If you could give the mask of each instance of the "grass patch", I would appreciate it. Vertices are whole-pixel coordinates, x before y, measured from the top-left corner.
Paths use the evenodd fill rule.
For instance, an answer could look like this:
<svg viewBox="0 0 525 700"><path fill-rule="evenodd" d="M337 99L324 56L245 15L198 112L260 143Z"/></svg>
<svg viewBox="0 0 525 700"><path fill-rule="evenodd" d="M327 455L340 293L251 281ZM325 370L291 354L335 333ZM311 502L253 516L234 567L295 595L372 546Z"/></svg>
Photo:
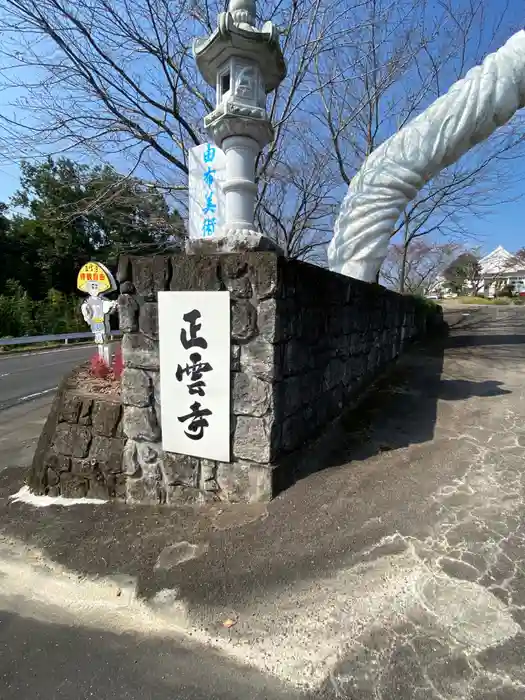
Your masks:
<svg viewBox="0 0 525 700"><path fill-rule="evenodd" d="M465 297L457 297L456 301L459 303L469 305L493 305L495 300L490 298L471 296Z"/></svg>

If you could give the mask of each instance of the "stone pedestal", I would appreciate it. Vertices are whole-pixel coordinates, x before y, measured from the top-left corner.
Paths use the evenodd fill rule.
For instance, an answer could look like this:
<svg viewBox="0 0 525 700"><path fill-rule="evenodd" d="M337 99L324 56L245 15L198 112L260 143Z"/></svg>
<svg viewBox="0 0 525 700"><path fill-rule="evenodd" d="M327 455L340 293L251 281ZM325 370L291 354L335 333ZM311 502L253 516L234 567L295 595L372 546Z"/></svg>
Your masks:
<svg viewBox="0 0 525 700"><path fill-rule="evenodd" d="M265 252L273 252L279 255L284 255L282 249L271 239L256 231L249 229L227 229L219 236L210 238L188 239L186 246L186 253L190 255L208 255L228 253Z"/></svg>
<svg viewBox="0 0 525 700"><path fill-rule="evenodd" d="M119 281L126 292L119 297L120 327L124 334L122 345L125 366L122 383L124 450L123 471L127 476L127 500L131 502L156 503L199 502L208 499L235 501L264 501L274 497L279 483L290 482L281 472L301 463L301 451L353 402L356 396L400 353L405 345L423 329L419 307L413 299L297 261L289 261L271 252L247 252L230 254L123 257L119 265ZM157 291L230 290L232 307L231 322L231 421L232 463L223 463L163 452L161 443L157 306Z"/></svg>

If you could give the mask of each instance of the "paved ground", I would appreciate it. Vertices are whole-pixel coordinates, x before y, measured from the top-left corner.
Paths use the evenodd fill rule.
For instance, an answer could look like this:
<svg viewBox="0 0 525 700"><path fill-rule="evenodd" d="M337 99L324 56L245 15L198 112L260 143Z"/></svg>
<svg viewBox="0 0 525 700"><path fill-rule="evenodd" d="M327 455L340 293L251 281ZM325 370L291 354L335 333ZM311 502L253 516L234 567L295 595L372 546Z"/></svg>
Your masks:
<svg viewBox="0 0 525 700"><path fill-rule="evenodd" d="M303 696L284 687L277 681L248 668L242 668L211 651L163 640L97 631L42 621L0 611L0 697L4 700L133 700L300 700Z"/></svg>
<svg viewBox="0 0 525 700"><path fill-rule="evenodd" d="M0 357L0 411L36 397L44 396L56 389L61 378L72 368L90 357L93 353L93 346L72 346L38 352L15 354Z"/></svg>
<svg viewBox="0 0 525 700"><path fill-rule="evenodd" d="M316 697L339 697L354 700L515 700L525 697L525 521L523 508L525 425L523 414L525 355L525 310L489 307L451 312L452 334L446 346L414 351L357 413L347 416L339 441L326 456L327 469L305 478L265 508L260 506L216 507L201 511L152 509L103 506L40 510L6 501L18 486L19 470L7 469L0 478L0 527L3 535L0 562L0 608L24 617L20 638L31 641L31 619L57 624L41 634L66 634L72 624L104 636L105 641L127 633L154 649L153 638L182 633L213 646L260 671L258 683L275 676L293 687L312 687ZM213 668L208 651L203 657L203 679ZM109 693L98 697L143 697L130 689L128 694ZM72 659L80 658L80 647L72 647ZM227 618L236 622L229 630L223 624ZM31 554L24 553L22 543L31 545ZM1 654L0 668L10 659Z"/></svg>

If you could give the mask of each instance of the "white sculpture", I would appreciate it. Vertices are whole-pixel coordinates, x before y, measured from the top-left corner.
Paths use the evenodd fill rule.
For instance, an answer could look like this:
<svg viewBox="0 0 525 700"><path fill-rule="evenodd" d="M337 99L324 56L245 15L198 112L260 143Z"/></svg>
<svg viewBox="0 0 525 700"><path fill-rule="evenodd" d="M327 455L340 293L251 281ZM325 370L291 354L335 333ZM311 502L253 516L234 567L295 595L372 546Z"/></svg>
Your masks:
<svg viewBox="0 0 525 700"><path fill-rule="evenodd" d="M488 55L483 64L472 69L445 94L420 115L372 152L351 182L335 225L334 236L328 248L328 260L330 269L348 276L370 282L375 281L381 265L385 258L390 238L396 222L407 205L427 182L447 166L455 162L476 144L484 140L500 126L508 122L517 110L525 106L525 30L511 37L507 43L495 53Z"/></svg>

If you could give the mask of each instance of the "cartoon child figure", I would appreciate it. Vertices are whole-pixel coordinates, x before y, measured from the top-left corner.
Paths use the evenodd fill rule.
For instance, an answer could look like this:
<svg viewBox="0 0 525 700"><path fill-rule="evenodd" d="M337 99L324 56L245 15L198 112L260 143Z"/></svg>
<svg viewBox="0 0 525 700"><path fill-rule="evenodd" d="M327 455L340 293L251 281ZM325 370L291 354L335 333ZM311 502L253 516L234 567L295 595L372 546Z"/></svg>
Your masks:
<svg viewBox="0 0 525 700"><path fill-rule="evenodd" d="M116 282L108 269L100 263L90 262L83 266L79 273L77 280L77 288L89 295L82 303L81 310L84 319L90 326L95 336L95 342L99 344L105 343L110 333L109 316L115 309L118 303L104 298L103 294L116 289Z"/></svg>

